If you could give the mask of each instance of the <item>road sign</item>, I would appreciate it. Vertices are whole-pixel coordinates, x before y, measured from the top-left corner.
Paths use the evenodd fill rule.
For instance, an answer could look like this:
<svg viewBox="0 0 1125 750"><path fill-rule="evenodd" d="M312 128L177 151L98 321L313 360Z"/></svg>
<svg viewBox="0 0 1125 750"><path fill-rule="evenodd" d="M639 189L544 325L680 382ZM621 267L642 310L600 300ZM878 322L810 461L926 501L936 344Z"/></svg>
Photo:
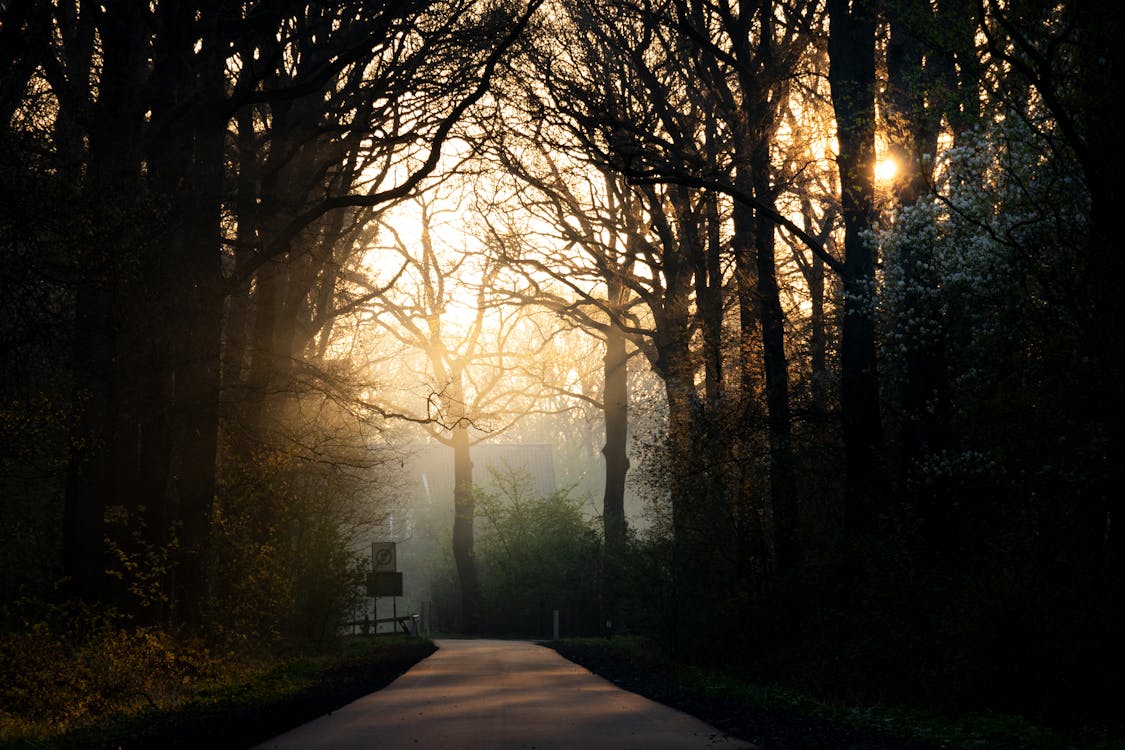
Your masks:
<svg viewBox="0 0 1125 750"><path fill-rule="evenodd" d="M396 570L396 546L394 542L376 542L372 544L372 570L375 572L392 572Z"/></svg>
<svg viewBox="0 0 1125 750"><path fill-rule="evenodd" d="M401 572L375 572L369 576L367 582L368 596L377 597L397 597L403 595L403 576Z"/></svg>

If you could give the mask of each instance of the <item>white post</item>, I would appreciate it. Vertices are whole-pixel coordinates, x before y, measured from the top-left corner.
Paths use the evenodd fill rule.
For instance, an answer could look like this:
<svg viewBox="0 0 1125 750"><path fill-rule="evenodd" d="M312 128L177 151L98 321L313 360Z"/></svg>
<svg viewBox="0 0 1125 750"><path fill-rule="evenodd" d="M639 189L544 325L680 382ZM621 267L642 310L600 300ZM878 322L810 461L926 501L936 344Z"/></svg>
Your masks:
<svg viewBox="0 0 1125 750"><path fill-rule="evenodd" d="M555 609L553 612L553 640L559 640L559 610Z"/></svg>

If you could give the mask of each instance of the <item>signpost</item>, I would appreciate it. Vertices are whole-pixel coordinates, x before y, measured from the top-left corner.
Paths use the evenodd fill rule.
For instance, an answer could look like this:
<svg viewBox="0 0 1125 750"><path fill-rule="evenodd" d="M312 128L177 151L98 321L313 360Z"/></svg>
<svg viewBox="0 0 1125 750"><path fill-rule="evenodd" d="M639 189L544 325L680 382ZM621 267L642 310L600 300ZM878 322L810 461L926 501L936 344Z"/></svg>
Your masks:
<svg viewBox="0 0 1125 750"><path fill-rule="evenodd" d="M376 599L375 606L375 619L378 620L378 597L393 597L393 623L392 630L397 630L397 597L403 596L403 578L402 573L397 571L396 546L394 542L374 542L372 546L372 572L367 581L367 595Z"/></svg>

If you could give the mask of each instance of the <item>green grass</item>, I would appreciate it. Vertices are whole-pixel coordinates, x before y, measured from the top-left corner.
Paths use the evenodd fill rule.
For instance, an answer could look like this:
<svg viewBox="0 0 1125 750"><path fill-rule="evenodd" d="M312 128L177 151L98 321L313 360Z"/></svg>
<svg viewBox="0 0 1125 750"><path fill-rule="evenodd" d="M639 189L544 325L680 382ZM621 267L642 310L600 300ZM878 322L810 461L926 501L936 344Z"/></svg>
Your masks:
<svg viewBox="0 0 1125 750"><path fill-rule="evenodd" d="M943 747L967 750L1028 750L1125 750L1125 738L1112 738L1099 733L1077 736L1067 736L1019 717L989 712L955 714L906 706L871 704L833 700L784 686L756 683L722 670L678 664L662 654L660 649L646 639L625 636L608 640L601 638L576 638L563 641L603 649L630 660L636 665L662 673L707 696L738 702L754 708L808 716L861 729L879 732L890 737L920 741Z"/></svg>

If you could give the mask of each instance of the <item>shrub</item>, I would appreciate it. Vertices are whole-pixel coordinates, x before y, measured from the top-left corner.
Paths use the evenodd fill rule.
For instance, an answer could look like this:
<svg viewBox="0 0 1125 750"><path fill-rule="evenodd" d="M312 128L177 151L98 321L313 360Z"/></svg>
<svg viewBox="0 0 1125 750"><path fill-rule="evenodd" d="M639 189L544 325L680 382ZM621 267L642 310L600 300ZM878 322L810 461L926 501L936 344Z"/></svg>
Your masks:
<svg viewBox="0 0 1125 750"><path fill-rule="evenodd" d="M598 632L598 592L601 543L595 522L583 516L581 505L562 491L538 498L532 495L530 479L516 472L493 472L494 489L476 489L478 518L483 522L479 534L480 579L485 602L484 624L486 628L499 632L545 635L551 631L552 610L560 610L563 629L570 632Z"/></svg>
<svg viewBox="0 0 1125 750"><path fill-rule="evenodd" d="M34 602L24 602L25 611L38 619L27 623L21 632L0 635L0 672L6 676L0 684L0 740L59 733L78 725L91 723L112 714L146 707L169 708L182 702L199 684L225 672L226 663L197 640L175 638L165 631L154 627L132 627L128 620L108 610L74 604L42 606Z"/></svg>

